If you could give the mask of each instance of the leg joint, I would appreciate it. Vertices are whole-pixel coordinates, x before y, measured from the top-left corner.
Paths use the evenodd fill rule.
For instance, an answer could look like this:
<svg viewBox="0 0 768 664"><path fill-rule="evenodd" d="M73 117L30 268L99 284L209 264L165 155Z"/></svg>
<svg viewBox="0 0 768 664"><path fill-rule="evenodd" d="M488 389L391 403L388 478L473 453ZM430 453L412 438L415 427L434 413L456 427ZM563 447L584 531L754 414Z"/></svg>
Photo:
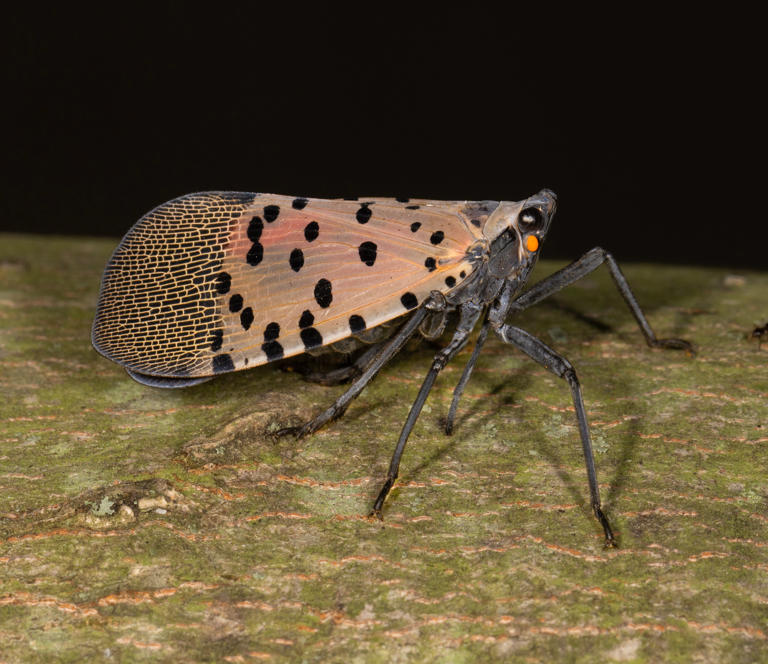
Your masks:
<svg viewBox="0 0 768 664"><path fill-rule="evenodd" d="M563 378L571 385L575 383L578 384L578 379L575 370L571 364L564 357L563 360L566 366L563 369L561 376Z"/></svg>
<svg viewBox="0 0 768 664"><path fill-rule="evenodd" d="M429 297L424 303L424 307L431 312L444 312L447 308L447 302L445 296L440 291L432 290Z"/></svg>
<svg viewBox="0 0 768 664"><path fill-rule="evenodd" d="M434 357L432 365L432 371L441 371L447 364L451 357L453 353L447 349L443 349L443 350L437 353Z"/></svg>

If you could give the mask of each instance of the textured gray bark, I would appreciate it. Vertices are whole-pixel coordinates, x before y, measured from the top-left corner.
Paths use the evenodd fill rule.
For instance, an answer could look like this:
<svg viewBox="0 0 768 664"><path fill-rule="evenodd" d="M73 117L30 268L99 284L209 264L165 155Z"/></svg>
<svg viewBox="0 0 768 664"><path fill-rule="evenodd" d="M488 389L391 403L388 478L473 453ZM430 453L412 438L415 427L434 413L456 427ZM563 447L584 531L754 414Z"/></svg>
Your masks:
<svg viewBox="0 0 768 664"><path fill-rule="evenodd" d="M648 349L607 274L602 270L521 316L518 323L566 355L579 372L594 438L603 501L622 544L617 550L603 550L601 528L589 512L586 477L568 388L563 382L497 341L490 340L464 396L454 436L445 437L439 427L471 345L441 374L405 452L400 479L385 505L384 522L366 520L405 416L429 363L429 348L411 347L384 369L342 419L305 440L273 439L267 431L303 420L328 404L344 388L326 388L270 367L232 374L188 390L162 391L140 386L90 348L89 331L101 272L114 241L0 235L0 649L0 661L463 661L515 659L522 661L768 661L768 349L746 339L753 326L768 321L768 274L623 264L625 272L657 335L690 339L699 355ZM533 276L539 278L560 266L544 261Z"/></svg>

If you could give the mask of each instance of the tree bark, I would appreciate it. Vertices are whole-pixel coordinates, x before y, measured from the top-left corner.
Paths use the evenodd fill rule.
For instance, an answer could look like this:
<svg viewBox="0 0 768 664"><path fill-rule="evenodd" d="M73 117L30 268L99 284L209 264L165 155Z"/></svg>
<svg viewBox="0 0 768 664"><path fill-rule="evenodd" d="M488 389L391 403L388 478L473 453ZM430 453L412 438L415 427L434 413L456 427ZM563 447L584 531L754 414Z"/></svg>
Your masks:
<svg viewBox="0 0 768 664"><path fill-rule="evenodd" d="M621 265L657 336L692 340L698 355L648 348L606 271L599 271L514 320L571 360L582 383L605 510L619 537L620 548L605 550L601 527L592 515L577 425L567 384L502 343L489 339L463 398L453 436L444 436L440 427L472 343L441 373L405 451L398 482L384 505L384 521L367 519L407 412L435 351L425 344L409 346L385 368L341 419L302 441L272 436L275 429L300 423L327 406L345 388L316 385L271 366L222 376L198 387L166 391L141 386L91 348L89 337L101 271L116 241L0 234L0 662L47 661L481 661L767 661L768 657L768 346L747 338L754 327L768 322L768 274L642 264ZM543 261L533 278L541 278L561 266Z"/></svg>

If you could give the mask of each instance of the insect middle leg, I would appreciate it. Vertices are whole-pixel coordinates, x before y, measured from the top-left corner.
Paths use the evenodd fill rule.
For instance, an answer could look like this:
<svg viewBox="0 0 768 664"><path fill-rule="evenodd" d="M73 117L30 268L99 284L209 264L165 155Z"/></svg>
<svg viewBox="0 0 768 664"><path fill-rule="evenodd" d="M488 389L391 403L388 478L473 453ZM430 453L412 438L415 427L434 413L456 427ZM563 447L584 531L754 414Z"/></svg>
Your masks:
<svg viewBox="0 0 768 664"><path fill-rule="evenodd" d="M456 414L459 402L465 388L470 378L488 334L489 326L489 322L485 321L479 333L471 356L464 368L461 378L455 388L449 412L446 418L444 426L445 433L449 435L452 433Z"/></svg>
<svg viewBox="0 0 768 664"><path fill-rule="evenodd" d="M330 407L300 427L290 427L282 429L276 432L277 436L294 435L299 438L314 432L327 423L341 417L351 403L375 376L385 363L391 359L405 344L416 331L428 312L426 308L422 305L393 337L381 348L362 374Z"/></svg>
<svg viewBox="0 0 768 664"><path fill-rule="evenodd" d="M361 375L374 359L384 344L383 342L372 345L368 348L353 362L348 365L327 371L308 371L304 376L308 381L329 386L335 386L346 382Z"/></svg>
<svg viewBox="0 0 768 664"><path fill-rule="evenodd" d="M608 251L596 246L574 262L539 282L514 300L510 305L508 313L519 312L539 302L590 273L605 262L614 282L637 322L649 346L685 350L693 355L694 349L690 342L675 338L658 339L651 328L626 279L613 256Z"/></svg>
<svg viewBox="0 0 768 664"><path fill-rule="evenodd" d="M602 510L590 433L579 381L573 367L567 359L556 352L540 340L522 329L507 324L495 329L502 340L516 347L557 376L567 381L571 390L575 410L584 454L590 491L592 509L604 530L606 546L616 546L616 542L610 525Z"/></svg>
<svg viewBox="0 0 768 664"><path fill-rule="evenodd" d="M461 306L461 316L454 335L449 344L435 355L432 365L409 412L391 460L386 479L375 501L370 516L375 516L381 518L383 504L398 475L400 462L406 443L438 374L453 357L466 345L471 331L474 327L482 313L482 307L470 303Z"/></svg>
<svg viewBox="0 0 768 664"><path fill-rule="evenodd" d="M512 298L514 294L514 286L510 281L506 281L498 298L489 308L478 336L471 356L464 368L461 378L455 388L449 412L444 424L444 429L447 436L452 433L459 401L468 382L487 338L490 327L497 328L503 324Z"/></svg>

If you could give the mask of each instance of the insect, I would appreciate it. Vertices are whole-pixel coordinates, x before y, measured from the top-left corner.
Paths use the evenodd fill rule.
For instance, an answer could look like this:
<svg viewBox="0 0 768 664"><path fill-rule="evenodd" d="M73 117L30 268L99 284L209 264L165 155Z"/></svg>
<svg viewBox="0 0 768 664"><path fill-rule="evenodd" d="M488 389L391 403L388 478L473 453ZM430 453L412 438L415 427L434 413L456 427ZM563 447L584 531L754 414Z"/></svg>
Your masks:
<svg viewBox="0 0 768 664"><path fill-rule="evenodd" d="M457 319L449 342L436 354L403 427L371 515L381 517L384 502L396 479L406 442L440 370L468 344L471 331L480 326L475 345L456 387L444 428L451 433L459 401L490 331L566 381L571 391L585 459L593 512L604 530L606 545L615 545L615 536L601 506L588 421L576 372L567 359L535 337L508 321L515 315L606 264L617 287L636 320L649 346L693 351L691 343L680 339L657 339L613 256L599 247L523 292L556 209L556 195L547 189L520 202L479 201L473 202L398 199L332 200L233 192L214 192L186 195L161 205L140 219L123 238L105 269L92 334L93 345L102 355L124 366L132 378L149 386L173 388L198 384L218 374L249 368L305 353L368 343L368 348L352 364L328 376L328 382L353 379L346 392L328 408L302 425L278 432L303 437L340 416L376 374L417 333L434 340L443 334L449 312Z"/></svg>
<svg viewBox="0 0 768 664"><path fill-rule="evenodd" d="M758 345L758 350L760 350L765 337L768 337L768 322L763 326L759 326L754 328L750 335L750 339L757 339Z"/></svg>

